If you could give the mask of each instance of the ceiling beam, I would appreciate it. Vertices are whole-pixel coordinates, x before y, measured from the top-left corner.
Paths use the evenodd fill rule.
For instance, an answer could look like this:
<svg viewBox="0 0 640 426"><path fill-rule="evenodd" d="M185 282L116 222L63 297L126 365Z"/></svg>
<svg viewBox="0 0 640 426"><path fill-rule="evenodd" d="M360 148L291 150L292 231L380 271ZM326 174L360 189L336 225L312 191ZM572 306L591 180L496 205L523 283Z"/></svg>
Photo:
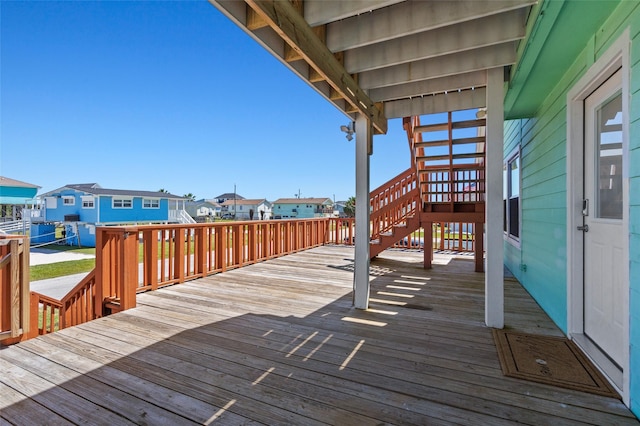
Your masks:
<svg viewBox="0 0 640 426"><path fill-rule="evenodd" d="M397 86L389 86L370 90L369 95L374 102L383 102L393 100L404 99L417 96L429 95L453 91L460 89L468 89L486 86L486 72L484 70L448 76L402 84Z"/></svg>
<svg viewBox="0 0 640 426"><path fill-rule="evenodd" d="M525 28L526 10L518 9L503 14L491 16L468 22L419 33L383 42L374 46L366 46L359 48L345 51L344 64L347 71L352 74L398 64L412 62L442 55L460 52L522 39L525 35Z"/></svg>
<svg viewBox="0 0 640 426"><path fill-rule="evenodd" d="M339 20L359 14L368 13L374 10L398 3L405 0L357 0L341 1L335 0L331 1L330 7L327 6L327 0L304 0L304 16L306 21L312 26L320 25Z"/></svg>
<svg viewBox="0 0 640 426"><path fill-rule="evenodd" d="M268 22L270 27L282 37L285 42L298 51L304 60L313 68L350 104L359 112L368 117L377 133L385 134L387 130L387 120L382 111L364 92L326 46L316 35L302 16L289 1L261 0L247 0L246 3L259 15Z"/></svg>
<svg viewBox="0 0 640 426"><path fill-rule="evenodd" d="M472 51L459 53L393 66L386 69L369 71L358 74L360 87L365 90L396 85L428 79L498 67L513 64L516 59L516 50L515 41L503 44L477 49Z"/></svg>
<svg viewBox="0 0 640 426"><path fill-rule="evenodd" d="M389 119L406 117L414 115L422 115L479 108L486 106L486 88L482 87L474 90L467 90L456 92L443 93L434 95L387 102L385 104L385 112Z"/></svg>
<svg viewBox="0 0 640 426"><path fill-rule="evenodd" d="M526 8L531 5L537 3L537 0L470 0L465 1L410 1L362 14L328 24L327 35L327 47L333 52L346 50L377 43L398 37L456 24L520 8ZM343 2L333 1L327 9L331 9L338 3L350 4L350 1ZM305 8L308 12L308 7L305 2Z"/></svg>

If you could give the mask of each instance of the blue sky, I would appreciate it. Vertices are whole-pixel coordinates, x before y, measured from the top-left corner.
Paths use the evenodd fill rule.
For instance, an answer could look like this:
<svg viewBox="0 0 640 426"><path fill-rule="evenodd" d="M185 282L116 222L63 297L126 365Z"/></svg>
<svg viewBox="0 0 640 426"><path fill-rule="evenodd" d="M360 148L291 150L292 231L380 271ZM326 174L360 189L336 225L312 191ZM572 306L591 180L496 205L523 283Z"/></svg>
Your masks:
<svg viewBox="0 0 640 426"><path fill-rule="evenodd" d="M300 193L302 197L331 197L341 201L355 194L355 140L349 143L339 128L350 120L204 0L179 2L82 2L0 2L1 38L0 61L0 175L42 186L40 194L67 184L96 182L108 189L166 190L177 195L192 193L198 198L211 198L234 189L245 197L275 199ZM375 188L408 167L410 157L406 136L399 120L389 120L389 134L374 136L374 154L371 158L371 188Z"/></svg>

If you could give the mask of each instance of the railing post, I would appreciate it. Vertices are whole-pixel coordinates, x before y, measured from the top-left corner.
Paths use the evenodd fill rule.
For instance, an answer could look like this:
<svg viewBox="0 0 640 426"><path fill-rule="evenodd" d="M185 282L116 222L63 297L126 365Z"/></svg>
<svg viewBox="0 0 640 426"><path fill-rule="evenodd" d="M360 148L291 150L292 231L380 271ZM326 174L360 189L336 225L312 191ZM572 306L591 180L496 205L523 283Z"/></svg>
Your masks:
<svg viewBox="0 0 640 426"><path fill-rule="evenodd" d="M20 271L20 242L18 239L14 239L9 242L10 248L10 300L11 336L15 338L21 334L21 318L22 316L20 311L21 305L20 296L21 298Z"/></svg>
<svg viewBox="0 0 640 426"><path fill-rule="evenodd" d="M156 290L158 287L158 244L164 244L164 238L160 239L158 238L159 234L157 230L143 230L144 269L143 272L145 285L150 285L152 290Z"/></svg>
<svg viewBox="0 0 640 426"><path fill-rule="evenodd" d="M205 232L206 228L202 227L198 227L200 228L195 228L194 233L195 238L194 247L194 273L202 277L206 276L206 251L208 246L207 241L207 233Z"/></svg>
<svg viewBox="0 0 640 426"><path fill-rule="evenodd" d="M255 263L257 258L257 248L256 227L256 223L251 223L248 227L248 261L251 263Z"/></svg>
<svg viewBox="0 0 640 426"><path fill-rule="evenodd" d="M185 248L186 234L185 229L181 228L176 230L175 234L174 243L175 248L174 265L174 274L173 278L177 279L179 283L184 282L185 272Z"/></svg>
<svg viewBox="0 0 640 426"><path fill-rule="evenodd" d="M34 292L30 292L28 297L29 303L30 329L25 335L24 340L37 337L39 334L39 308L40 310L39 302L39 298ZM44 322L44 316L43 319Z"/></svg>
<svg viewBox="0 0 640 426"><path fill-rule="evenodd" d="M216 248L215 246L216 255L217 269L219 268L221 272L226 271L227 267L226 263L227 241L227 229L228 229L227 225L222 225L217 229L216 236Z"/></svg>
<svg viewBox="0 0 640 426"><path fill-rule="evenodd" d="M138 229L134 227L125 229L121 235L122 247L120 258L121 268L119 272L119 281L121 286L120 291L120 306L122 310L127 310L136 306L136 292L138 285Z"/></svg>
<svg viewBox="0 0 640 426"><path fill-rule="evenodd" d="M239 267L243 265L244 234L244 226L236 224L234 224L232 228L233 230L232 240L233 248L233 267Z"/></svg>
<svg viewBox="0 0 640 426"><path fill-rule="evenodd" d="M425 223L421 223L423 230L423 243L424 245L423 250L424 256L423 261L423 265L424 269L432 269L433 249L433 222L427 222Z"/></svg>

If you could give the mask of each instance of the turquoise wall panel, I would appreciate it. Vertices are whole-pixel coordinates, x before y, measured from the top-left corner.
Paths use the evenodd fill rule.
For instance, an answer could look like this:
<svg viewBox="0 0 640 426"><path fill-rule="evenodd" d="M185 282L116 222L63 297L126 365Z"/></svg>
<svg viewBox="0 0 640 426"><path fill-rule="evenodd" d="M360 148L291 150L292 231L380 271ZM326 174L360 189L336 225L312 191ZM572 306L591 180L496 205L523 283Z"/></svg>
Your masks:
<svg viewBox="0 0 640 426"><path fill-rule="evenodd" d="M631 75L630 88L631 92L630 109L630 135L629 139L630 157L629 163L630 189L630 209L629 213L630 231L630 265L629 272L631 289L630 294L630 373L630 403L632 411L640 417L640 7L637 7L629 17L631 35L632 39L631 50Z"/></svg>
<svg viewBox="0 0 640 426"><path fill-rule="evenodd" d="M629 230L630 322L630 406L635 415L640 415L640 2L621 2L570 67L556 83L553 90L533 117L527 120L517 120L505 123L505 154L510 153L516 146L521 145L522 182L521 201L522 234L520 248L505 242L505 265L516 277L563 331L567 331L566 208L566 96L568 91L619 36L625 29L630 28L631 39L630 122L630 155L628 171L630 192Z"/></svg>

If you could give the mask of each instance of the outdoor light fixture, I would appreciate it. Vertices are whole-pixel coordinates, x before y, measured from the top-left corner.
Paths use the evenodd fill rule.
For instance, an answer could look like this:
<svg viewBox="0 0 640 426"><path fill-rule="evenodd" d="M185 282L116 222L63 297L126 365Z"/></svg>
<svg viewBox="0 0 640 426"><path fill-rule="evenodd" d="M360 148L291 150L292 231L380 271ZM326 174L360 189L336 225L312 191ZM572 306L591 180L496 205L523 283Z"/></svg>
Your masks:
<svg viewBox="0 0 640 426"><path fill-rule="evenodd" d="M346 133L346 138L349 142L353 139L353 135L355 132L354 127L354 122L352 122L348 124L350 125L343 125L339 128L342 132Z"/></svg>

